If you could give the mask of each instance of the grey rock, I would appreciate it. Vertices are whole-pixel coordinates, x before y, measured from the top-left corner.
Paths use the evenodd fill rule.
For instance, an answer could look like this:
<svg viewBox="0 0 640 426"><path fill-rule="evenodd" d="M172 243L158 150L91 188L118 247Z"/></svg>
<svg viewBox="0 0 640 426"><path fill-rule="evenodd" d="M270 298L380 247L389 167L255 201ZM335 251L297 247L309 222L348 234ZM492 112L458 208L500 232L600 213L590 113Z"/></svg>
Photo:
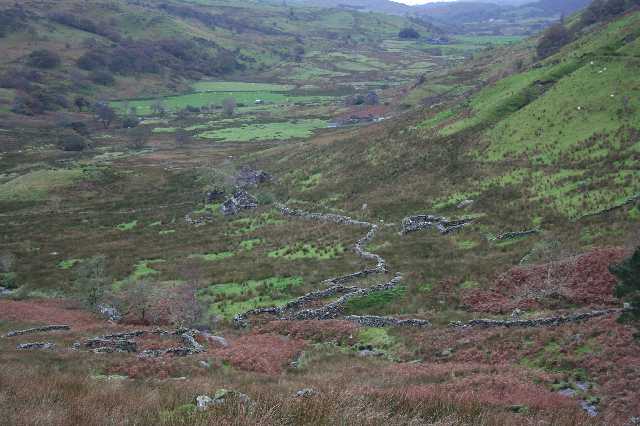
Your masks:
<svg viewBox="0 0 640 426"><path fill-rule="evenodd" d="M464 209L474 204L475 202L474 200L466 199L468 200L464 200L457 205L457 208L460 209Z"/></svg>
<svg viewBox="0 0 640 426"><path fill-rule="evenodd" d="M236 401L245 405L252 405L252 400L245 394L234 390L218 389L212 397L205 395L196 396L196 405L199 410L204 411L212 406L221 405L228 401Z"/></svg>
<svg viewBox="0 0 640 426"><path fill-rule="evenodd" d="M580 404L581 408L591 417L596 417L599 413L596 405L593 404L586 401L581 401Z"/></svg>
<svg viewBox="0 0 640 426"><path fill-rule="evenodd" d="M18 344L16 348L18 350L49 350L55 348L56 344L49 342L31 342L33 343L28 343Z"/></svg>
<svg viewBox="0 0 640 426"><path fill-rule="evenodd" d="M587 391L590 387L590 384L586 382L577 381L576 383L575 381L575 385L579 390L583 391Z"/></svg>
<svg viewBox="0 0 640 426"><path fill-rule="evenodd" d="M120 313L117 308L107 305L101 304L97 306L98 312L105 318L113 322L117 322L121 321L122 317Z"/></svg>
<svg viewBox="0 0 640 426"><path fill-rule="evenodd" d="M574 389L570 388L566 388L558 391L558 395L559 394L566 397L571 397L575 396L577 392Z"/></svg>
<svg viewBox="0 0 640 426"><path fill-rule="evenodd" d="M313 396L317 394L317 391L311 388L305 388L296 392L295 396L299 398L308 398Z"/></svg>
<svg viewBox="0 0 640 426"><path fill-rule="evenodd" d="M217 336L213 335L206 333L208 334L205 334L206 339L211 343L213 343L222 347L228 347L229 345L228 341L224 338L220 336Z"/></svg>
<svg viewBox="0 0 640 426"><path fill-rule="evenodd" d="M13 294L14 290L4 287L0 286L0 297L5 297L9 296Z"/></svg>
<svg viewBox="0 0 640 426"><path fill-rule="evenodd" d="M365 358L366 357L380 357L385 355L381 352L374 349L364 349L357 352L357 356Z"/></svg>

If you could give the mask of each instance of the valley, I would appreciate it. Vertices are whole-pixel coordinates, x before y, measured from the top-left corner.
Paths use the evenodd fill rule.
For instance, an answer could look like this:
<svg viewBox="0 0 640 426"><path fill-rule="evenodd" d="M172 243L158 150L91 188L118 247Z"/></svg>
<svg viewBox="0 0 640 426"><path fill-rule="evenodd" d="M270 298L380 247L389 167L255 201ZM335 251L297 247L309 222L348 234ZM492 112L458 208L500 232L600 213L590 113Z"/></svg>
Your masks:
<svg viewBox="0 0 640 426"><path fill-rule="evenodd" d="M640 361L635 321L636 293L623 294L616 265L627 265L640 242L640 73L640 12L634 1L595 20L579 11L542 33L489 34L410 14L282 2L79 0L0 2L0 229L0 415L9 425L198 424L338 424L631 425L640 422Z"/></svg>

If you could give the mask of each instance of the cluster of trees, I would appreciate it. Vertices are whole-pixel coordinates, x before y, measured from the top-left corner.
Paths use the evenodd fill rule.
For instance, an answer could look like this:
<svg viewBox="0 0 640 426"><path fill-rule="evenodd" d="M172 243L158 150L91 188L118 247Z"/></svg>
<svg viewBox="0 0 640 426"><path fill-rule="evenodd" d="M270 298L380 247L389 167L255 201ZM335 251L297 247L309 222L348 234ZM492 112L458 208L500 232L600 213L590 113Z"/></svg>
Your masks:
<svg viewBox="0 0 640 426"><path fill-rule="evenodd" d="M114 47L100 46L94 46L77 60L77 67L94 73L92 79L100 84L111 84L108 74L132 75L142 73L149 73L156 74L161 72L164 67L188 77L196 78L200 75L207 75L211 76L227 74L243 67L237 60L233 52L219 47L209 41L196 39L192 40L126 41Z"/></svg>
<svg viewBox="0 0 640 426"><path fill-rule="evenodd" d="M74 14L63 12L57 12L49 15L49 19L60 24L104 37L112 41L117 42L121 41L122 37L114 30L114 26L106 23L96 23L89 19Z"/></svg>
<svg viewBox="0 0 640 426"><path fill-rule="evenodd" d="M379 98L376 92L371 91L364 95L360 94L348 96L345 100L345 104L349 106L356 105L375 105L379 104Z"/></svg>
<svg viewBox="0 0 640 426"><path fill-rule="evenodd" d="M640 0L595 0L583 11L579 23L570 29L565 26L563 22L555 24L548 28L543 34L539 41L537 48L537 54L540 59L547 57L558 51L563 46L571 42L575 37L576 32L589 25L599 22L605 21L621 14L633 7L640 5Z"/></svg>
<svg viewBox="0 0 640 426"><path fill-rule="evenodd" d="M398 34L399 38L404 39L419 39L421 36L419 32L413 28L408 27L410 28L403 28Z"/></svg>
<svg viewBox="0 0 640 426"><path fill-rule="evenodd" d="M0 10L0 38L7 36L8 34L17 30L23 27L29 16L28 12L17 3L13 7L2 10Z"/></svg>
<svg viewBox="0 0 640 426"><path fill-rule="evenodd" d="M640 5L640 0L594 0L585 10L582 15L581 20L582 25L586 26L598 22L606 20L623 13L632 7Z"/></svg>
<svg viewBox="0 0 640 426"><path fill-rule="evenodd" d="M537 45L537 55L540 59L548 57L570 42L573 38L573 36L565 26L563 23L558 23L551 26L544 32Z"/></svg>

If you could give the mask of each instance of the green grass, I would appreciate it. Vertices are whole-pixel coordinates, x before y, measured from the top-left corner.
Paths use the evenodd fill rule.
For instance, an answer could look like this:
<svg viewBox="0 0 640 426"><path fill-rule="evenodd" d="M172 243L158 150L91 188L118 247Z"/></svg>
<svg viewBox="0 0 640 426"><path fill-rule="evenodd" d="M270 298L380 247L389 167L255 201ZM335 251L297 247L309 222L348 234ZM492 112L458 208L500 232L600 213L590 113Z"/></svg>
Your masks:
<svg viewBox="0 0 640 426"><path fill-rule="evenodd" d="M59 269L68 270L72 268L78 263L82 261L82 259L67 259L69 260L64 260L60 261L57 265Z"/></svg>
<svg viewBox="0 0 640 426"><path fill-rule="evenodd" d="M309 259L313 259L326 260L335 258L346 250L344 248L341 244L327 247L318 247L312 244L296 244L292 246L286 246L277 250L268 253L268 256L273 258L282 257L288 260Z"/></svg>
<svg viewBox="0 0 640 426"><path fill-rule="evenodd" d="M198 299L209 305L208 313L228 320L240 313L253 308L283 304L292 298L287 295L293 288L301 286L303 282L302 277L273 277L262 280L251 280L241 283L234 283L214 284L198 292Z"/></svg>
<svg viewBox="0 0 640 426"><path fill-rule="evenodd" d="M121 231L129 231L133 229L137 226L138 222L138 220L134 220L132 221L127 223L123 223L116 225L116 229L120 230Z"/></svg>
<svg viewBox="0 0 640 426"><path fill-rule="evenodd" d="M81 168L75 168L73 169L61 169L41 170L33 171L13 179L0 185L0 201L37 201L46 199L50 191L67 187L79 182L86 176Z"/></svg>
<svg viewBox="0 0 640 426"><path fill-rule="evenodd" d="M249 251L253 250L256 246L263 244L264 240L260 238L255 238L257 239L251 239L240 242L240 247L244 250Z"/></svg>
<svg viewBox="0 0 640 426"><path fill-rule="evenodd" d="M192 254L187 257L193 259L198 259L209 262L223 260L234 256L235 253L227 251L223 252L216 253L200 254Z"/></svg>
<svg viewBox="0 0 640 426"><path fill-rule="evenodd" d="M197 92L287 92L295 87L291 85L287 85L266 83L258 83L226 81L201 81L193 84L193 89Z"/></svg>
<svg viewBox="0 0 640 426"><path fill-rule="evenodd" d="M361 313L378 312L386 306L403 297L407 292L407 288L404 286L400 286L393 289L372 293L363 297L350 299L345 306L345 312L350 313Z"/></svg>
<svg viewBox="0 0 640 426"><path fill-rule="evenodd" d="M311 136L315 130L327 127L327 122L320 119L303 119L295 121L283 122L245 124L239 127L226 128L204 132L197 135L198 138L205 139L210 139L225 142L231 141L240 142L258 141L283 140L298 138L305 138Z"/></svg>
<svg viewBox="0 0 640 426"><path fill-rule="evenodd" d="M360 343L364 345L370 345L378 349L383 349L383 350L391 348L395 344L395 340L388 333L386 329L382 328L362 328L358 333L357 338Z"/></svg>

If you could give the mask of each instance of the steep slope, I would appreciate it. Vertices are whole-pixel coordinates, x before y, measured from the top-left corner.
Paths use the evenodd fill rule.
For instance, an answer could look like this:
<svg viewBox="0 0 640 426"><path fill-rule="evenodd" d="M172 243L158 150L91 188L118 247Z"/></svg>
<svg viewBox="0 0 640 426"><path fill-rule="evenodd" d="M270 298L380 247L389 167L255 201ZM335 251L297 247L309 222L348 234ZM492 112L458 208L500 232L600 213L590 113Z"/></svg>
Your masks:
<svg viewBox="0 0 640 426"><path fill-rule="evenodd" d="M531 51L523 50L524 56L495 68L495 61L483 68L479 59L466 65L459 75L458 89L448 93L455 96L480 85L487 85L471 97L446 108L440 106L447 94L425 101L430 106L427 119L413 127L409 118L404 124L388 125L380 137L373 136L364 144L357 140L335 146L339 153L330 153L331 148L323 149L323 155L336 158L344 157L342 150L349 150L348 158L367 158L366 165L356 166L364 180L373 179L386 187L401 184L407 188L402 194L377 186L362 186L346 176L354 176L353 164L325 162L335 180L327 181L326 191L332 185L346 185L357 195L348 202L354 207L359 201L369 203L369 207L378 206L385 212L398 211L397 199L401 196L427 206L454 206L462 199L494 197L500 193L509 198L501 203L501 209L511 211L519 217L522 205L536 206L541 212L530 217L532 222L541 213L572 219L619 204L639 192L637 123L639 118L638 92L640 82L638 75L628 71L638 66L637 50L640 13L632 11L622 17L584 29L579 37L556 54L542 61L536 61ZM505 51L498 50L486 54L491 58L504 57ZM418 176L424 176L432 185L420 185ZM437 86L438 79L422 84ZM531 223L521 222L519 227L535 226ZM436 175L444 184L435 184ZM509 78L497 79L501 75L510 74ZM440 78L451 80L451 74ZM517 73L518 67L526 69Z"/></svg>

